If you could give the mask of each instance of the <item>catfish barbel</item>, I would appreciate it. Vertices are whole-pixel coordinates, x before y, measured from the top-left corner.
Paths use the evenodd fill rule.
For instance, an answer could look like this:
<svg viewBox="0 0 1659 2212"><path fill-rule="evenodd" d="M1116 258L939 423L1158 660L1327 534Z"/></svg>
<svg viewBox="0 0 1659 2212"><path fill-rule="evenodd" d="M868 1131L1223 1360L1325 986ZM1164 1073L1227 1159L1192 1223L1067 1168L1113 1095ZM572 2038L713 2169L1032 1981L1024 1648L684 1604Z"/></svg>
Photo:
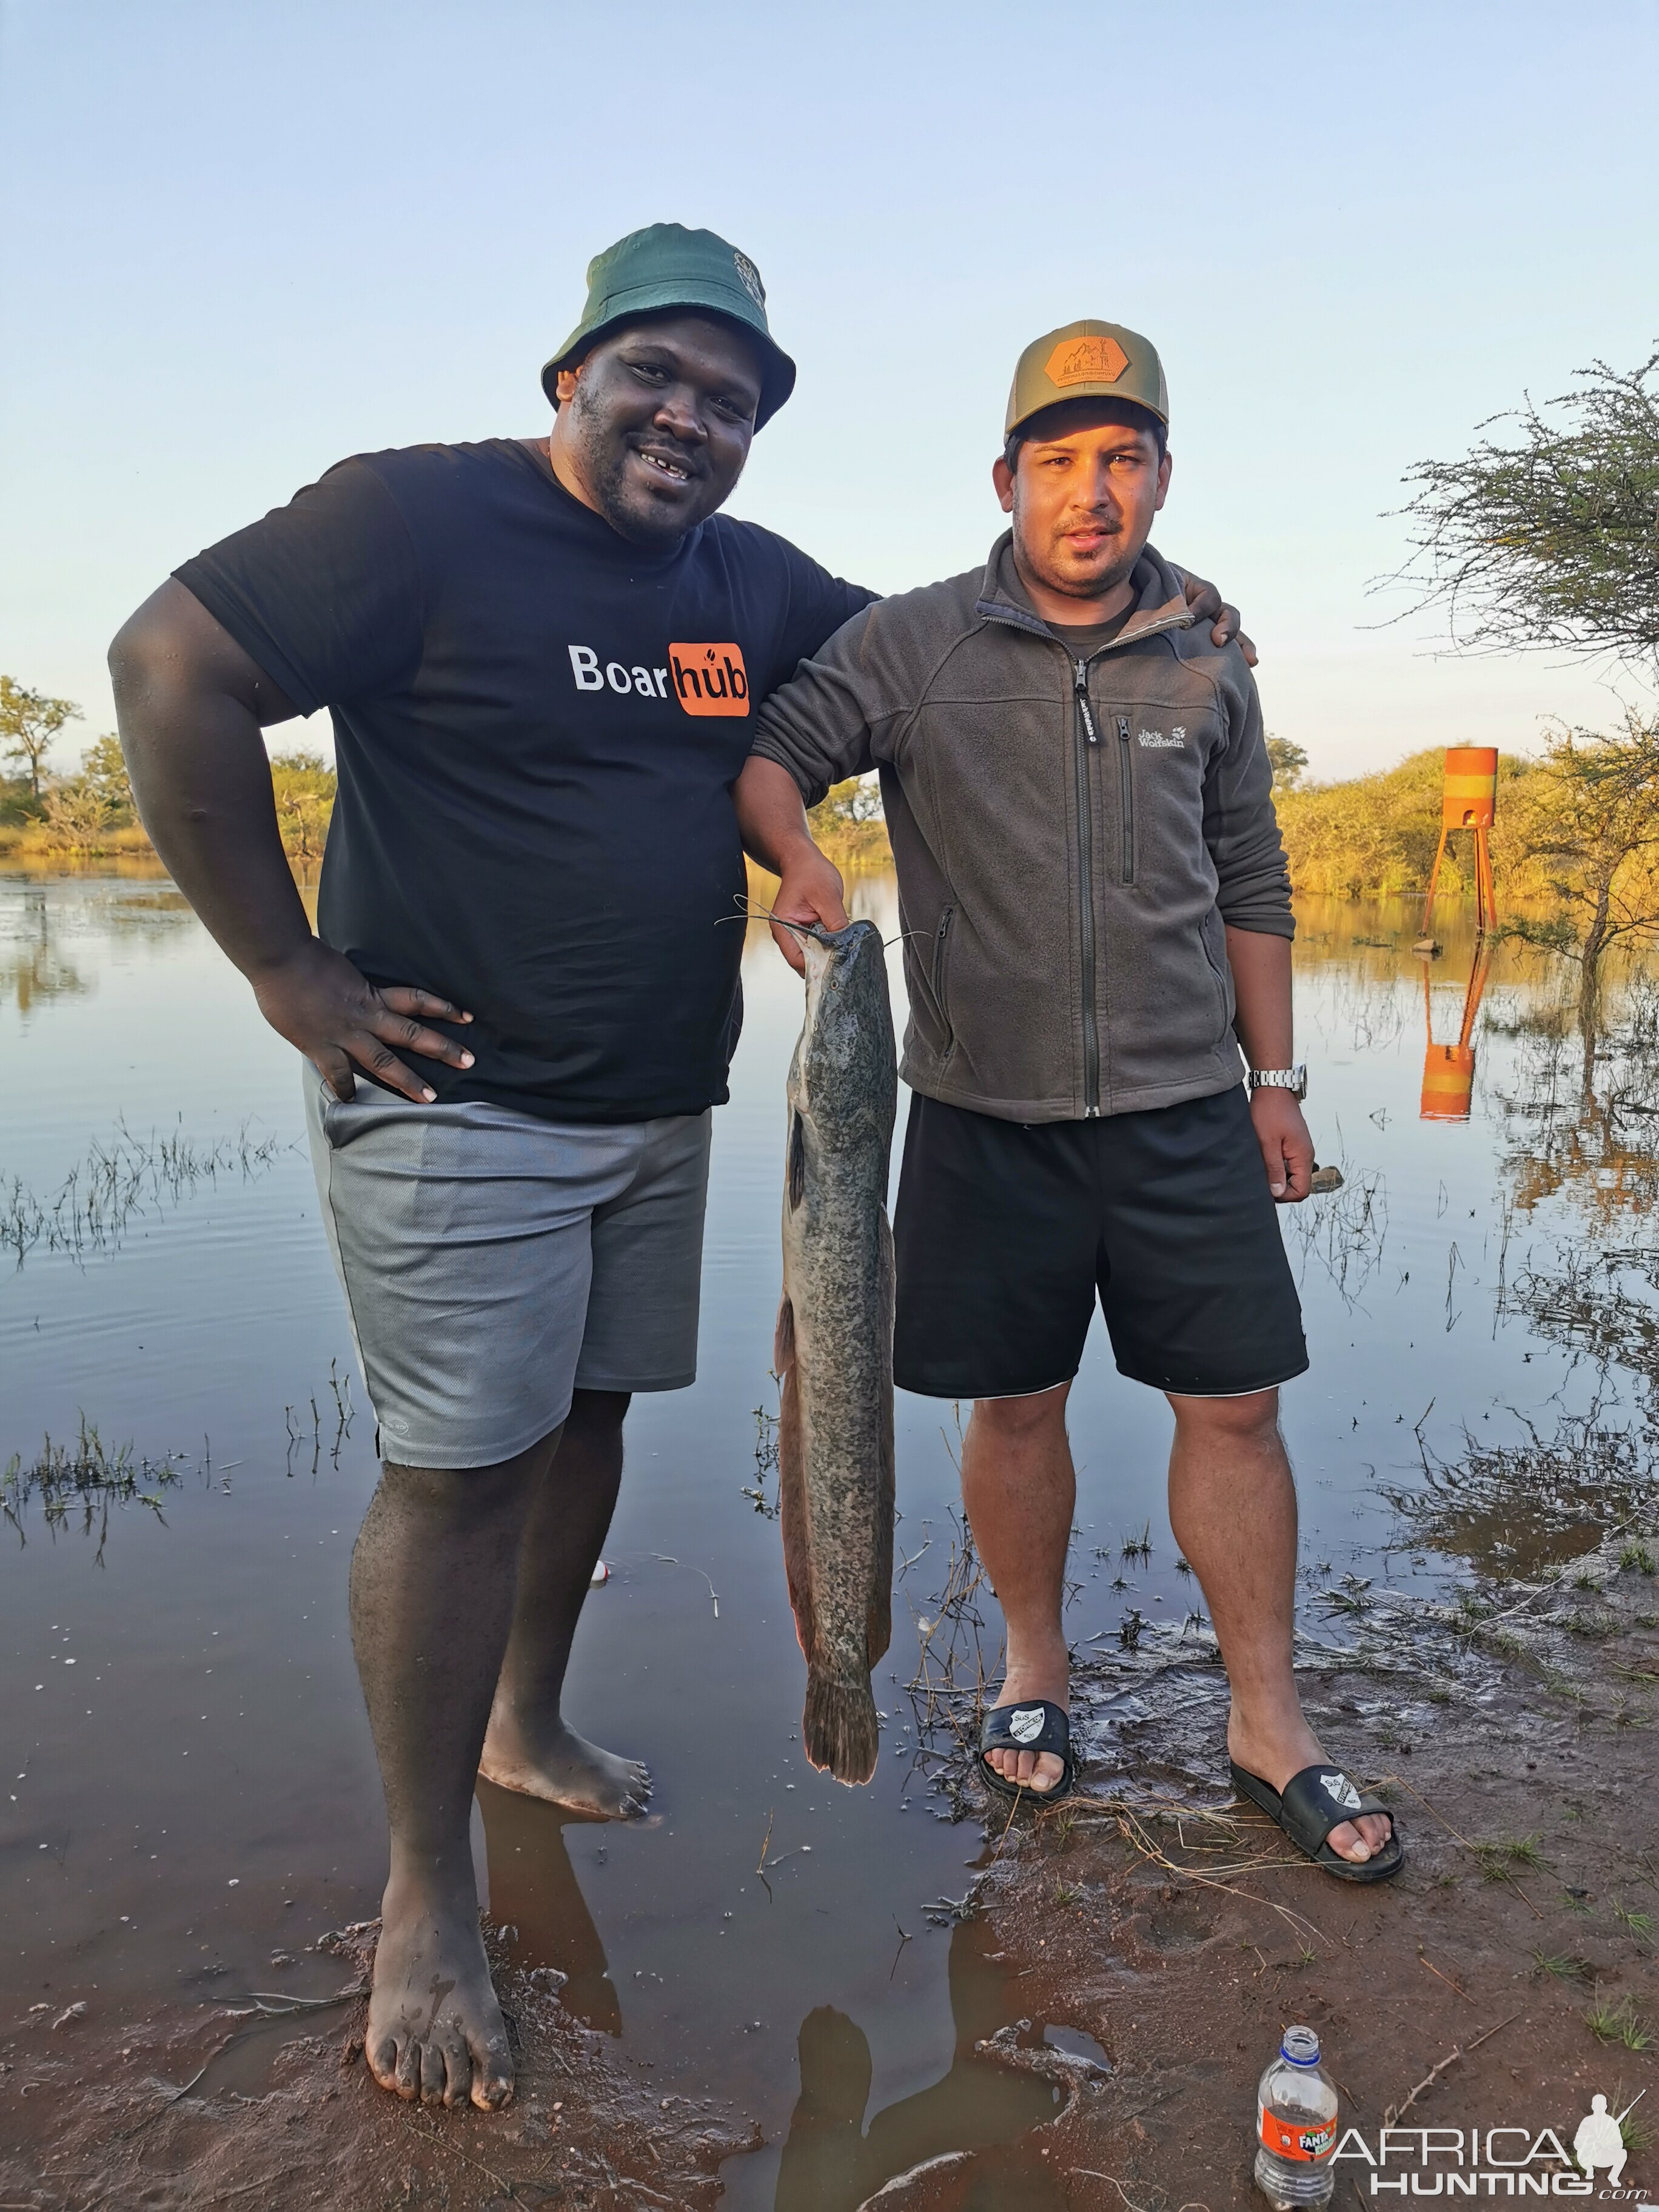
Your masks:
<svg viewBox="0 0 1659 2212"><path fill-rule="evenodd" d="M783 1212L783 1289L773 1360L781 1387L779 1452L782 1535L790 1598L808 1674L802 1736L809 1760L847 1784L868 1781L877 1765L878 1726L869 1676L890 1643L895 1497L892 1360L895 1261L884 1202L897 1092L894 1041L883 939L873 924L861 920L833 934L818 927L799 932L805 959L806 1012L788 1078L789 1118Z"/></svg>

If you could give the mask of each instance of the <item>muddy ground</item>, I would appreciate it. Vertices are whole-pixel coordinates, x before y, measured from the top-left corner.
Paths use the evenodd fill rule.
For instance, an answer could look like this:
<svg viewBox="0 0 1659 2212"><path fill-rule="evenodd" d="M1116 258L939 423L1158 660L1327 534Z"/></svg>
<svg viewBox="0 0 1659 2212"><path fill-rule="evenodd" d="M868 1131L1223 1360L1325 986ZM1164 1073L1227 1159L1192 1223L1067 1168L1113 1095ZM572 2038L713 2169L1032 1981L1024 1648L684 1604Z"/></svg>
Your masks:
<svg viewBox="0 0 1659 2212"><path fill-rule="evenodd" d="M1030 1989L1032 2015L1084 2031L1111 2063L1018 2149L944 2160L881 2192L882 2212L1004 2212L1004 2208L1140 2208L1140 2212L1260 2206L1250 2180L1255 2083L1286 2023L1314 2025L1343 2094L1343 2119L1371 2136L1390 2118L1416 2127L1555 2126L1567 2145L1598 2088L1617 2112L1659 2080L1659 1772L1653 1730L1659 1674L1659 1592L1653 1540L1628 1530L1547 1581L1508 1583L1448 1607L1380 1598L1353 1581L1303 1608L1340 1623L1341 1633L1297 1639L1304 1701L1324 1741L1398 1812L1409 1862L1395 1882L1364 1887L1334 1881L1290 1853L1267 1820L1215 1787L1226 1691L1206 1636L1172 1626L1085 1668L1073 1705L1091 1759L1085 1796L995 1838L976 1902ZM1625 2191L1659 2198L1659 2113L1631 2119ZM1336 2202L1373 2203L1362 2163L1345 2166Z"/></svg>
<svg viewBox="0 0 1659 2212"><path fill-rule="evenodd" d="M1087 1767L1081 1796L1034 1819L987 1808L952 1746L975 1693L934 1682L916 1714L937 1787L965 1820L987 1820L985 1867L962 1908L1029 1996L1032 2019L1073 2027L1106 2058L1069 2057L1015 2026L979 2045L1000 2067L1039 2076L1055 2113L1010 2146L944 2153L864 2200L888 2212L1059 2212L1060 2207L1216 2211L1252 2204L1248 2141L1256 2076L1289 2021L1318 2027L1350 2121L1372 2136L1390 2113L1430 2126L1555 2125L1567 2142L1598 2088L1620 2109L1658 2078L1659 1777L1652 1736L1659 1669L1659 1589L1653 1535L1629 1529L1567 1568L1442 1606L1401 1599L1353 1580L1306 1596L1298 1656L1307 1701L1327 1743L1400 1812L1410 1863L1393 1885L1340 1886L1292 1857L1264 1819L1229 1802L1218 1759L1226 1692L1212 1641L1196 1617L1083 1662L1073 1704ZM0 2212L254 2208L704 2207L718 2201L720 2160L760 2139L746 2116L660 2095L559 2004L557 1976L502 1965L501 1982L520 2051L520 2094L501 2117L406 2107L375 2088L361 2061L362 1996L309 2014L170 2008L118 2022L37 2010L0 2039L9 2140L0 2148ZM841 2209L863 2149L859 2114L799 2112L790 2139L794 2201ZM319 1938L348 1992L364 1984L373 1926ZM1636 2129L1626 2182L1659 2197L1659 2151ZM1337 2202L1371 2202L1351 2166Z"/></svg>

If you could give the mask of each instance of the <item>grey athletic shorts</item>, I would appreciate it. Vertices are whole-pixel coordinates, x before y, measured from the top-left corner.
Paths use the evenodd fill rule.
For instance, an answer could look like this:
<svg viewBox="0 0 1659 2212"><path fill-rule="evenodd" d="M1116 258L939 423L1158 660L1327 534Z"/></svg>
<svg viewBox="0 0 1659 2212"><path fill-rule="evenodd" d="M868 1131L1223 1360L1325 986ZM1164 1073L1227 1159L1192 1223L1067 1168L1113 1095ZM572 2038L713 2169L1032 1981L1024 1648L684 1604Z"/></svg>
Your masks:
<svg viewBox="0 0 1659 2212"><path fill-rule="evenodd" d="M341 1279L383 1456L405 1465L451 1468L491 1466L529 1447L565 1419L574 1389L631 1393L681 1389L695 1381L702 1243L708 1164L711 1113L616 1125L556 1123L482 1102L418 1104L359 1081L355 1100L337 1102L307 1063L302 1079L323 1218Z"/></svg>

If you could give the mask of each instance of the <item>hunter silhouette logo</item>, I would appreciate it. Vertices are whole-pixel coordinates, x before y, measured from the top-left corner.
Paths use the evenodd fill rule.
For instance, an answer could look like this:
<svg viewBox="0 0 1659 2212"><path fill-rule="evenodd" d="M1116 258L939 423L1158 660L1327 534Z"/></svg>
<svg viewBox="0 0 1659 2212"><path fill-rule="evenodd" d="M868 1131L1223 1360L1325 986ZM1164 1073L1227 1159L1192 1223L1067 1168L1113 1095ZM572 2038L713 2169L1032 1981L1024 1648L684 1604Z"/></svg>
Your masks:
<svg viewBox="0 0 1659 2212"><path fill-rule="evenodd" d="M1645 2093L1645 2089L1619 2115L1609 2112L1607 2095L1597 2092L1591 2100L1591 2111L1580 2124L1574 2136L1572 2148L1575 2158L1586 2174L1593 2179L1599 2169L1606 2168L1607 2183L1616 2187L1620 2184L1628 2154L1621 2124Z"/></svg>
<svg viewBox="0 0 1659 2212"><path fill-rule="evenodd" d="M1045 365L1045 373L1053 384L1062 388L1085 382L1115 383L1127 368L1127 357L1121 345L1111 337L1090 335L1066 340L1055 347Z"/></svg>
<svg viewBox="0 0 1659 2212"><path fill-rule="evenodd" d="M746 716L749 711L749 690L742 648L735 643L671 643L669 649L672 685L682 706L688 714L697 716Z"/></svg>

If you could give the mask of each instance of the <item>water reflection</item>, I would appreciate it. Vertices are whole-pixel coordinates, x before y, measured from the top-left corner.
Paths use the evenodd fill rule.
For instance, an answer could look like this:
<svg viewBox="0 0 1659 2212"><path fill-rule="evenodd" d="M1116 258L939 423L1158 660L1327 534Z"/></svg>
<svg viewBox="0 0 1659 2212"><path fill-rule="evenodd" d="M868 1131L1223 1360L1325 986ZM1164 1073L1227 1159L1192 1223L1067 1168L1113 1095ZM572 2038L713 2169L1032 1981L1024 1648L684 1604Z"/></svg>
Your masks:
<svg viewBox="0 0 1659 2212"><path fill-rule="evenodd" d="M869 2046L862 2028L832 2006L817 2007L803 2021L798 2039L800 2086L778 2173L774 2212L854 2212L889 2180L944 2154L1014 2144L1030 2130L1052 2117L1061 2094L1048 2082L979 2056L975 2046L1004 2026L1008 2015L1007 1983L989 1949L993 1938L980 1923L964 1922L952 1934L949 1961L949 1987L956 2039L952 2063L938 2081L866 2117L873 2071ZM1004 2194L1009 2174L1000 2176L994 2199L970 2193L964 2203L1060 2204L1038 2160L1020 2156L1018 2196Z"/></svg>
<svg viewBox="0 0 1659 2212"><path fill-rule="evenodd" d="M21 1014L27 1015L37 1001L84 992L88 987L76 967L63 955L53 924L57 907L42 889L29 887L18 898L6 902L8 908L3 945L0 945L0 1003L14 1002Z"/></svg>
<svg viewBox="0 0 1659 2212"><path fill-rule="evenodd" d="M975 2046L1008 2025L1011 2010L1009 1985L987 1928L975 1921L955 1928L949 1951L948 1981L955 2039L951 2062L937 2082L869 2114L873 2065L866 2034L848 2014L828 2004L813 2008L802 2021L798 2038L799 2086L778 2172L774 2212L853 2212L893 2176L946 2154L1014 2145L1033 2127L1052 2117L1061 2094L1051 2083L981 2056ZM576 1816L479 1779L477 1792L486 1840L490 1917L514 1930L513 1955L523 1966L550 1966L566 1976L560 2003L589 2027L617 2037L624 2030L620 1993L611 1977L605 1947L581 1891L563 1833ZM1030 2195L1022 2184L1021 2203L1044 2204L1042 2168L1031 2160ZM1021 2041L1032 2047L1042 2039L1036 2030L1022 2029Z"/></svg>
<svg viewBox="0 0 1659 2212"><path fill-rule="evenodd" d="M521 1965L551 1966L568 1978L561 1992L562 2005L590 2028L620 2037L623 2023L619 1994L611 1978L605 1948L583 1896L564 1839L564 1828L580 1817L520 1794L499 1789L480 1776L476 1790L486 1836L489 1910L492 1920L517 1930L513 1955Z"/></svg>
<svg viewBox="0 0 1659 2212"><path fill-rule="evenodd" d="M1511 1079L1498 1094L1507 1143L1504 1162L1517 1207L1528 1212L1564 1192L1598 1229L1650 1212L1659 1198L1659 983L1645 970L1637 969L1611 1001L1613 1015L1588 1034L1577 1030L1572 1007L1561 1000L1525 1006L1506 1029L1516 1044Z"/></svg>
<svg viewBox="0 0 1659 2212"><path fill-rule="evenodd" d="M1495 949L1492 939L1484 936L1478 940L1464 995L1459 1034L1455 1044L1439 1044L1434 1040L1432 994L1428 961L1425 958L1423 978L1425 1047L1419 1118L1426 1121L1466 1121L1470 1117L1476 1068L1475 1029Z"/></svg>
<svg viewBox="0 0 1659 2212"><path fill-rule="evenodd" d="M1524 1419L1525 1439L1519 1443L1485 1443L1464 1430L1462 1455L1448 1462L1423 1451L1422 1480L1409 1486L1385 1486L1383 1494L1399 1515L1412 1542L1465 1560L1480 1574L1495 1579L1530 1578L1595 1549L1609 1532L1650 1510L1658 1483L1646 1434L1620 1422L1608 1425L1599 1401L1582 1413L1563 1415L1548 1431Z"/></svg>
<svg viewBox="0 0 1659 2212"><path fill-rule="evenodd" d="M1531 1229L1562 1214L1554 1236L1527 1241L1523 1256L1499 1287L1498 1313L1520 1319L1540 1338L1589 1359L1602 1376L1619 1368L1642 1379L1654 1418L1653 1389L1659 1382L1659 1254L1648 1225L1659 1194L1659 984L1644 969L1629 971L1600 1029L1583 1032L1565 1000L1523 1009L1507 1028L1516 1044L1510 1081L1498 1095L1505 1139L1501 1164L1514 1212Z"/></svg>

